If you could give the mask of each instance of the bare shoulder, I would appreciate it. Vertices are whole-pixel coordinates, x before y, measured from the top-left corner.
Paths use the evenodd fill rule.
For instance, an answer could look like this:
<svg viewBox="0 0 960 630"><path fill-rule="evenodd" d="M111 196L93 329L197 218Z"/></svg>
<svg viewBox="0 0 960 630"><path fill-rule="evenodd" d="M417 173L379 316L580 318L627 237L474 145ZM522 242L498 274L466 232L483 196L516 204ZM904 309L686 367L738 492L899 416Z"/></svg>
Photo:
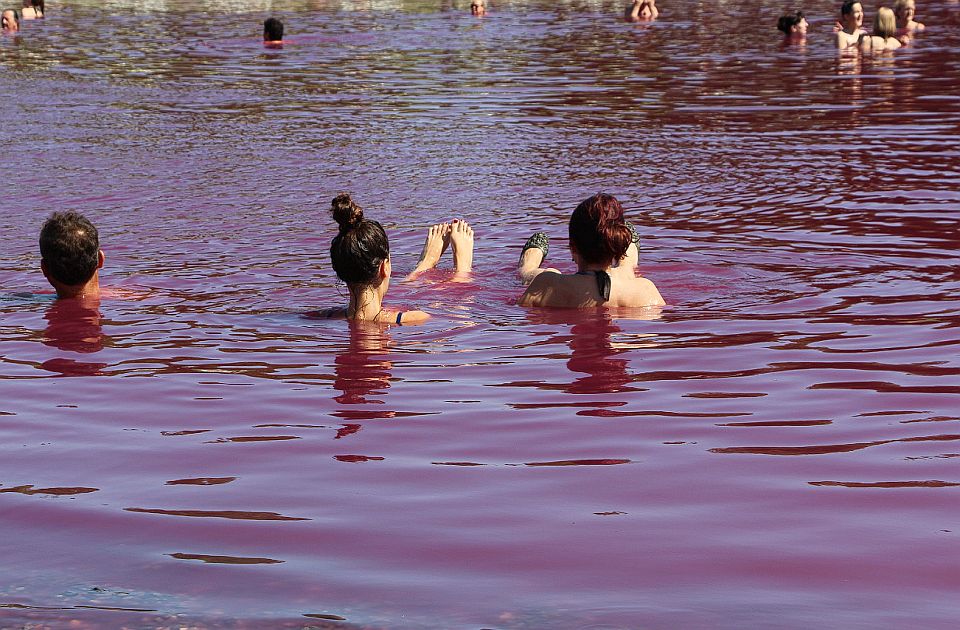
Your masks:
<svg viewBox="0 0 960 630"><path fill-rule="evenodd" d="M643 307L652 306L662 306L666 304L655 284L650 280L644 277L637 277L634 281L632 295L635 302L632 306L639 306Z"/></svg>
<svg viewBox="0 0 960 630"><path fill-rule="evenodd" d="M531 282L524 293L518 300L518 305L523 306L539 306L544 305L551 295L555 293L558 282L562 277L562 274L554 271L544 271L536 276Z"/></svg>

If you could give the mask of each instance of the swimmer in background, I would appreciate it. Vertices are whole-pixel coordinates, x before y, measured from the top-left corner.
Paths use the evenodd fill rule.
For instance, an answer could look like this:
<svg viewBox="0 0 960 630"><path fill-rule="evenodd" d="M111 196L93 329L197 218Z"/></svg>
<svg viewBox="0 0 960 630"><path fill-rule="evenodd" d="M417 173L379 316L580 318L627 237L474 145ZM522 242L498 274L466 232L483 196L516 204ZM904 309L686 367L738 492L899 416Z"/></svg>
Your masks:
<svg viewBox="0 0 960 630"><path fill-rule="evenodd" d="M380 222L364 218L362 208L346 193L333 198L331 212L339 227L339 234L333 239L330 250L331 263L339 279L346 283L349 293L349 304L345 307L328 309L310 314L315 317L344 319L384 324L412 324L424 322L430 315L420 310L400 311L385 308L382 303L389 286L392 272L388 240ZM407 281L436 266L448 245L452 246L455 272L454 279L461 279L472 270L474 236L472 228L463 220L433 225L429 228L418 265L408 276Z"/></svg>
<svg viewBox="0 0 960 630"><path fill-rule="evenodd" d="M263 42L265 47L272 48L283 48L283 43L284 26L281 20L277 18L272 17L265 20L263 26Z"/></svg>
<svg viewBox="0 0 960 630"><path fill-rule="evenodd" d="M11 9L5 9L0 16L0 27L4 34L10 34L17 33L20 29L20 17L18 11Z"/></svg>
<svg viewBox="0 0 960 630"><path fill-rule="evenodd" d="M45 17L44 12L44 0L23 0L23 3L21 11L21 16L23 20L41 19Z"/></svg>
<svg viewBox="0 0 960 630"><path fill-rule="evenodd" d="M862 35L858 44L862 52L895 50L901 47L901 43L896 37L896 19L892 9L885 7L880 7L875 17L873 33L869 35Z"/></svg>
<svg viewBox="0 0 960 630"><path fill-rule="evenodd" d="M787 13L779 18L777 26L778 30L784 33L786 41L800 41L805 39L807 31L808 25L803 12L799 10L793 13Z"/></svg>
<svg viewBox="0 0 960 630"><path fill-rule="evenodd" d="M103 267L105 256L99 245L98 233L95 226L81 214L73 211L53 213L44 224L41 230L39 241L41 257L41 270L48 281L55 290L59 299L80 298L96 300L100 299L99 270Z"/></svg>
<svg viewBox="0 0 960 630"><path fill-rule="evenodd" d="M472 15L479 17L486 16L485 0L472 0L470 7Z"/></svg>
<svg viewBox="0 0 960 630"><path fill-rule="evenodd" d="M654 0L632 0L631 4L626 7L624 13L624 17L625 21L630 22L651 21L658 17L659 13Z"/></svg>
<svg viewBox="0 0 960 630"><path fill-rule="evenodd" d="M897 31L898 36L908 36L914 33L925 29L925 25L914 20L916 9L915 0L896 0L893 6L893 10L896 17Z"/></svg>
<svg viewBox="0 0 960 630"><path fill-rule="evenodd" d="M864 14L861 2L854 0L846 0L841 7L841 20L836 24L835 29L837 37L837 47L842 50L858 44L861 36L864 32L862 28L863 18Z"/></svg>
<svg viewBox="0 0 960 630"><path fill-rule="evenodd" d="M568 228L570 253L577 266L577 273L564 275L555 269L545 269L541 267L549 248L548 238L542 231L532 235L523 248L518 266L518 272L522 282L529 285L518 301L519 306L590 308L603 306L626 307L642 307L661 306L665 303L654 283L645 278L636 276L634 271L638 257L634 232L625 219L622 205L611 195L599 193L580 203L571 215Z"/></svg>

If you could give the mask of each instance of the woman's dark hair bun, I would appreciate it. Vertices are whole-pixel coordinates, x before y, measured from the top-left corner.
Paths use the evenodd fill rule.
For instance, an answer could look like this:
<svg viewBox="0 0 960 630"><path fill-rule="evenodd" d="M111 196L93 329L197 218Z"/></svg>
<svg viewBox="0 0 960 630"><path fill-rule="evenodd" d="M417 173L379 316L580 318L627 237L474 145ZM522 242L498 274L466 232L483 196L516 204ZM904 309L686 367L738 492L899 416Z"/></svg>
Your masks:
<svg viewBox="0 0 960 630"><path fill-rule="evenodd" d="M357 203L353 201L350 195L345 192L336 196L331 203L331 211L334 219L338 224L341 233L357 227L363 219L363 210Z"/></svg>

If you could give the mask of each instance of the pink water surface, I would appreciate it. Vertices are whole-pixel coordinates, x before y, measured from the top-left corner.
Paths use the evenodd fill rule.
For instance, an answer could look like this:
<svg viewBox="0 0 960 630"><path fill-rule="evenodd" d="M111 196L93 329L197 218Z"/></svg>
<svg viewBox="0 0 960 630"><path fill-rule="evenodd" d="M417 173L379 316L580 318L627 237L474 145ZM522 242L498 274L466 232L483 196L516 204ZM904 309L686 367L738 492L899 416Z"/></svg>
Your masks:
<svg viewBox="0 0 960 630"><path fill-rule="evenodd" d="M46 20L0 40L4 251L0 271L0 627L190 627L555 628L949 628L960 618L960 466L960 325L957 212L960 207L960 4L926 1L917 10L928 30L894 56L838 56L831 43L835 2L805 2L811 26L806 46L783 47L774 27L782 3L665 1L655 24L624 25L617 3L497 1L480 21L461 3L294 2L267 4L91 2L51 6ZM600 189L619 196L642 235L642 267L670 303L663 311L543 311L515 307L521 289L512 271L524 238L542 228L553 238L549 262L569 271L565 221L576 203ZM335 228L326 208L339 191L350 191L388 229L396 274L412 269L429 223L466 216L478 233L473 282L450 284L449 260L414 284L392 284L388 304L419 307L436 315L425 326L372 329L305 318L306 311L345 302L326 253ZM82 210L98 225L107 258L99 307L56 302L39 272L36 233L52 209ZM257 40L264 17L282 16L292 44L266 51Z"/></svg>

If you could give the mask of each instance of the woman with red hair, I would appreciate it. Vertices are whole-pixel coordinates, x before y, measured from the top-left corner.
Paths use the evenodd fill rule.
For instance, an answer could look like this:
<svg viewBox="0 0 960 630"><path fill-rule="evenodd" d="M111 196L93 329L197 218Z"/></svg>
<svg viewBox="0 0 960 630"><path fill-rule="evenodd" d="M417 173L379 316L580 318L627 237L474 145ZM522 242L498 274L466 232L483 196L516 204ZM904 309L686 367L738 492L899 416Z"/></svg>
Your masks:
<svg viewBox="0 0 960 630"><path fill-rule="evenodd" d="M573 274L563 274L555 269L545 269L541 267L549 249L549 242L545 233L537 232L529 238L522 251L518 271L523 282L530 285L517 303L522 306L585 308L604 306L629 307L660 306L666 304L652 281L634 274L637 261L636 234L625 219L622 206L612 195L598 193L579 204L572 214L569 224L569 248L578 270Z"/></svg>

